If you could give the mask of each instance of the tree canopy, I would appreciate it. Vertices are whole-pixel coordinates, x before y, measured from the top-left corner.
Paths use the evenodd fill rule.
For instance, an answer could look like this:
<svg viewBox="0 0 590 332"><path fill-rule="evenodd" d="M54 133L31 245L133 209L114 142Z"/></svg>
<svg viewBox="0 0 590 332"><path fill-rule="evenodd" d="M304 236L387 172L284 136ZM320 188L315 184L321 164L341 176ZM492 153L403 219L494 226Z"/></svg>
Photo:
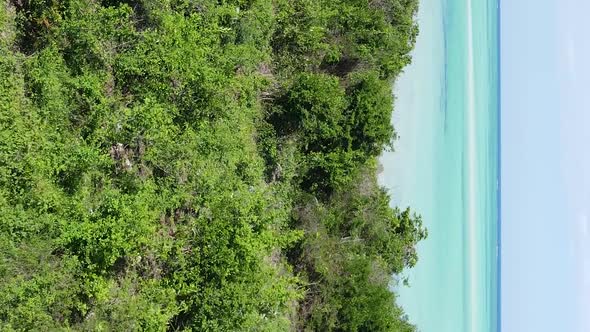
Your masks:
<svg viewBox="0 0 590 332"><path fill-rule="evenodd" d="M6 0L0 6L0 329L10 331L49 330L136 331L413 331L389 289L391 277L416 264L415 244L426 236L419 216L390 206L389 194L376 183L376 158L396 137L390 122L392 108L391 83L409 61L417 30L414 18L418 0L101 0Z"/></svg>

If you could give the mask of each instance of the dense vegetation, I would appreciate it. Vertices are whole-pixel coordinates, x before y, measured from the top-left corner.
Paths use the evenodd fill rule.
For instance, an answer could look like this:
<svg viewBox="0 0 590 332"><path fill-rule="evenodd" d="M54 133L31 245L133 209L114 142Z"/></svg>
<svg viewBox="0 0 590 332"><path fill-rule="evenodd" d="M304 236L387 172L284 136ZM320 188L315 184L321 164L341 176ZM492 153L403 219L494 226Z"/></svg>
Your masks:
<svg viewBox="0 0 590 332"><path fill-rule="evenodd" d="M223 331L413 331L389 290L392 275L416 264L415 244L426 236L418 215L389 207L389 196L376 182L377 157L396 137L390 122L392 108L391 83L408 62L417 31L413 17L418 0L8 0L0 4L0 330L34 330L151 331L168 330Z"/></svg>

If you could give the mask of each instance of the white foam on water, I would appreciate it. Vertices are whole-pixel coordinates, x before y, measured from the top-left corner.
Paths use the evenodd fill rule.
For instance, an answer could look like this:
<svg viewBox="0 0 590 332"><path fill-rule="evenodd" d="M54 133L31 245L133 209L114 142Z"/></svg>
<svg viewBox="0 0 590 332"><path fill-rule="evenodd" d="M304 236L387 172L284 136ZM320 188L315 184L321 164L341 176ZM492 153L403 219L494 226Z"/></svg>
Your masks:
<svg viewBox="0 0 590 332"><path fill-rule="evenodd" d="M467 26L467 69L466 73L467 77L467 100L466 119L467 133L466 137L467 143L467 192L467 221L466 219L468 250L468 262L469 304L467 318L469 321L470 331L474 332L478 331L478 326L476 316L479 311L477 296L477 278L476 259L477 255L476 242L476 135L475 102L474 54L473 45L473 29L472 6L472 0L466 0Z"/></svg>

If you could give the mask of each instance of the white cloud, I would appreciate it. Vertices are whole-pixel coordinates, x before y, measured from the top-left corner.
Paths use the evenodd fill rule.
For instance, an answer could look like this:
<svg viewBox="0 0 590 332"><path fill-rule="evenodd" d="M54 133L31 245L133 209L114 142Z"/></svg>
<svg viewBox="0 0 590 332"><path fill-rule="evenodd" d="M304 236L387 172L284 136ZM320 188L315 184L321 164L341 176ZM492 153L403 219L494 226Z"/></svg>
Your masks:
<svg viewBox="0 0 590 332"><path fill-rule="evenodd" d="M574 37L571 33L567 33L564 39L565 46L564 47L565 55L565 59L567 70L568 77L572 80L572 84L575 84L577 80L576 46L575 42Z"/></svg>
<svg viewBox="0 0 590 332"><path fill-rule="evenodd" d="M577 220L577 225L576 229L577 233L575 237L576 247L576 259L578 267L577 276L577 287L578 292L577 297L577 302L578 331L590 332L590 219L586 211L582 210L579 214Z"/></svg>
<svg viewBox="0 0 590 332"><path fill-rule="evenodd" d="M588 234L590 226L589 224L590 220L587 215L583 214L578 219L578 228L583 238L584 242L588 236Z"/></svg>

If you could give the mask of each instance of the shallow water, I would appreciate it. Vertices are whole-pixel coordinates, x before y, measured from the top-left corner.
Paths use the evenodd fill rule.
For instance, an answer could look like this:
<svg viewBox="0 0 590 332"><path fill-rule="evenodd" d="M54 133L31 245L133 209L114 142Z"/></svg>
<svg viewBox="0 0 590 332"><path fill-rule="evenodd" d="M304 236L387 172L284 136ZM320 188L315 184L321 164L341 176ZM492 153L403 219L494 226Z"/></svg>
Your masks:
<svg viewBox="0 0 590 332"><path fill-rule="evenodd" d="M413 62L395 84L396 101L393 122L400 137L395 146L396 152L384 154L381 159L384 169L380 176L381 183L390 189L394 205L411 207L422 216L430 236L418 246L419 264L407 273L411 287L398 286L399 300L411 320L423 332L498 331L498 203L499 183L498 164L499 160L498 59L498 0L421 0L418 17L420 32L413 55Z"/></svg>

